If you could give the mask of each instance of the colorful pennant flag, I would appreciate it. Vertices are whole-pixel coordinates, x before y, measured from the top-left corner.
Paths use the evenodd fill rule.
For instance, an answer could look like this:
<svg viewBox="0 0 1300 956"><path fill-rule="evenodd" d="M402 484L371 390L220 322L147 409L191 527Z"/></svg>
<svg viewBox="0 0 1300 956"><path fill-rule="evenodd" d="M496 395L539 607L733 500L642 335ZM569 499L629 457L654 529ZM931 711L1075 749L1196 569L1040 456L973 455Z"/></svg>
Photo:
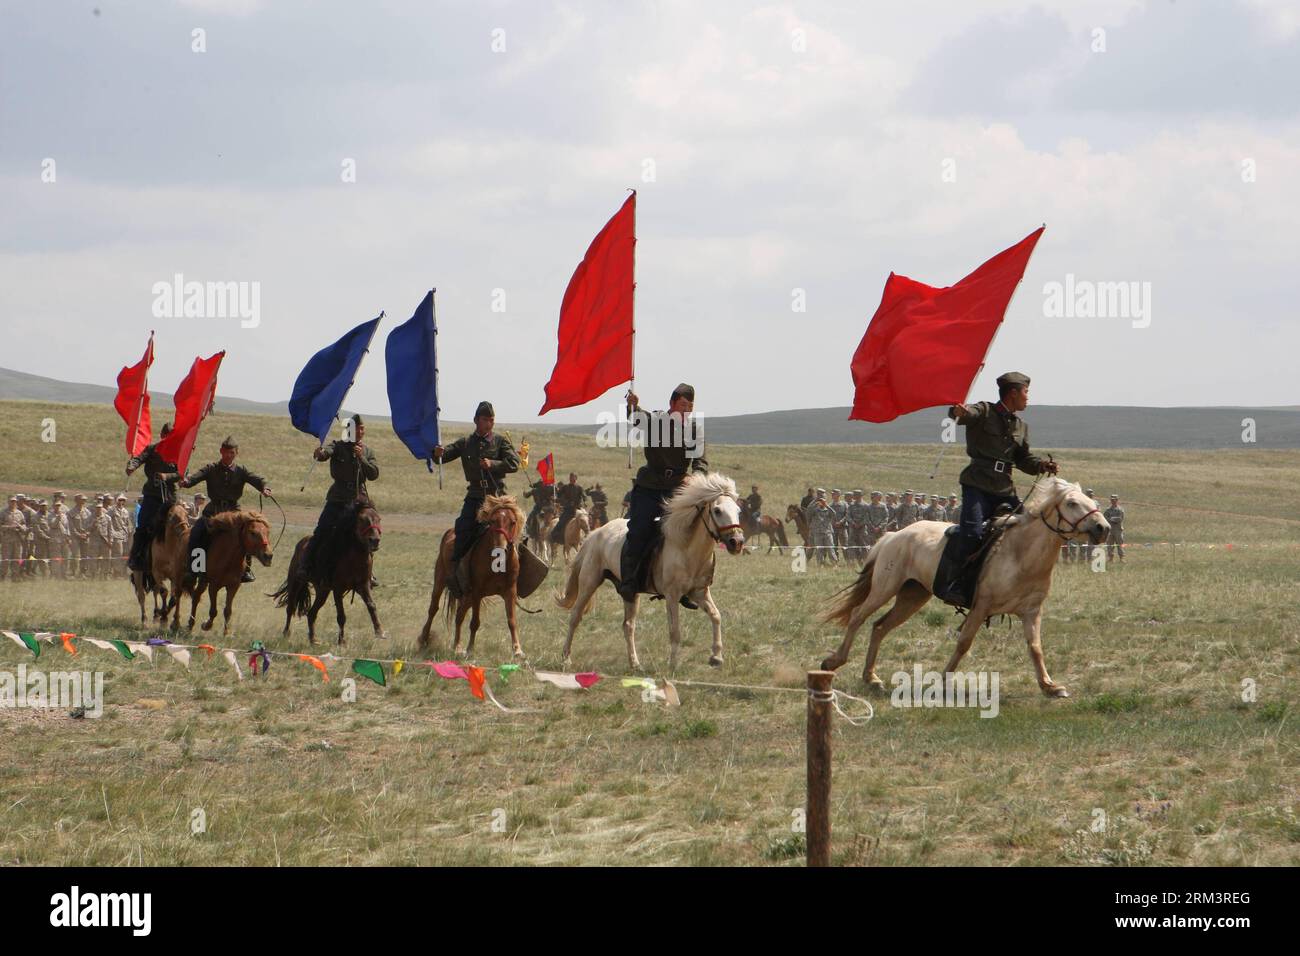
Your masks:
<svg viewBox="0 0 1300 956"><path fill-rule="evenodd" d="M386 678L382 665L376 661L370 660L354 660L352 668L353 672L372 681L381 686L386 686ZM400 660L394 664L394 672L397 673L400 669Z"/></svg>
<svg viewBox="0 0 1300 956"><path fill-rule="evenodd" d="M76 656L78 652L74 643L76 635L72 633L64 632L59 634L61 640L65 651L71 655Z"/></svg>
<svg viewBox="0 0 1300 956"><path fill-rule="evenodd" d="M297 658L310 664L318 670L322 676L323 682L329 682L330 678L326 667L323 661L319 658L311 655L299 654ZM266 662L269 664L269 657ZM264 656L266 651L262 651Z"/></svg>
<svg viewBox="0 0 1300 956"><path fill-rule="evenodd" d="M33 633L27 632L17 632L6 630L2 632L20 646L32 652L37 659L40 655L40 646Z"/></svg>
<svg viewBox="0 0 1300 956"><path fill-rule="evenodd" d="M440 442L436 338L435 293L432 289L424 298L410 319L390 332L385 347L387 385L392 427L399 438L415 458L425 461L429 471L433 470L432 451Z"/></svg>
<svg viewBox="0 0 1300 956"><path fill-rule="evenodd" d="M224 350L206 359L196 358L189 372L178 388L172 400L175 408L173 427L170 433L158 443L156 449L165 461L174 462L179 472L184 475L201 424L213 405L219 367L225 354Z"/></svg>
<svg viewBox="0 0 1300 956"><path fill-rule="evenodd" d="M244 677L235 653L233 650L223 650L222 653L227 662L231 664L241 682Z"/></svg>
<svg viewBox="0 0 1300 956"><path fill-rule="evenodd" d="M127 426L125 443L127 455L133 457L148 445L152 437L150 399L147 384L148 372L154 358L154 337L152 331L144 355L138 364L122 368L117 378L118 389L114 401L115 408Z"/></svg>
<svg viewBox="0 0 1300 956"><path fill-rule="evenodd" d="M548 455L537 463L537 470L544 485L555 485L555 468L553 458L553 453L548 453Z"/></svg>
<svg viewBox="0 0 1300 956"><path fill-rule="evenodd" d="M297 429L315 437L323 444L340 410L361 363L367 353L383 313L378 317L364 322L349 331L337 341L314 354L296 378L288 405L292 424Z"/></svg>
<svg viewBox="0 0 1300 956"><path fill-rule="evenodd" d="M467 667L467 678L469 682L471 693L480 700L484 700L484 692L485 672L482 667L474 666Z"/></svg>

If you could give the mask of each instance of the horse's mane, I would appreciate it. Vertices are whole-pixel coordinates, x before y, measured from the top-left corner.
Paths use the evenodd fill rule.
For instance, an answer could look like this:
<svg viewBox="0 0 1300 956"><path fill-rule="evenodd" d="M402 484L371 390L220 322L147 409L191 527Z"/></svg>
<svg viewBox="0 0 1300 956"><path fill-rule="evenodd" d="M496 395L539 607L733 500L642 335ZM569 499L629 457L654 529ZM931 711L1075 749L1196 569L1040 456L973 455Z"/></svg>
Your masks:
<svg viewBox="0 0 1300 956"><path fill-rule="evenodd" d="M487 495L479 509L476 516L477 520L481 522L489 522L492 513L500 508L508 508L513 510L517 528L523 528L526 521L526 516L513 495L505 495L499 496Z"/></svg>
<svg viewBox="0 0 1300 956"><path fill-rule="evenodd" d="M703 473L697 472L687 477L675 494L669 499L664 508L663 529L665 537L684 535L694 521L696 509L723 495L738 499L734 480L718 472Z"/></svg>
<svg viewBox="0 0 1300 956"><path fill-rule="evenodd" d="M248 523L259 522L266 524L269 530L270 523L260 511L231 511L221 513L207 519L207 527L212 535L230 531L237 531Z"/></svg>
<svg viewBox="0 0 1300 956"><path fill-rule="evenodd" d="M1024 512L1031 517L1036 517L1045 510L1061 500L1072 490L1083 491L1078 483L1071 482L1058 476L1052 476L1040 480L1035 484L1024 503Z"/></svg>

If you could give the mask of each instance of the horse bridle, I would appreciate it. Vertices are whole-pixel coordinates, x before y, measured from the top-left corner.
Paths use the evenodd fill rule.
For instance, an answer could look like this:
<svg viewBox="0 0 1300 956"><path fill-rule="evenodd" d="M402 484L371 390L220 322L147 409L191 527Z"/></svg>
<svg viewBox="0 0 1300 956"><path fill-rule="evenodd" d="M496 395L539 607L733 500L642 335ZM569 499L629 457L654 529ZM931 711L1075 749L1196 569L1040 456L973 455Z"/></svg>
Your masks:
<svg viewBox="0 0 1300 956"><path fill-rule="evenodd" d="M512 532L508 532L503 528L493 524L489 526L489 534L500 534L505 538L508 545L513 545L518 532L517 520L512 522L514 529ZM511 508L507 506L500 506L492 510L489 515L489 522L499 513L504 512L512 512Z"/></svg>
<svg viewBox="0 0 1300 956"><path fill-rule="evenodd" d="M707 502L696 506L698 514L703 521L706 530L715 541L719 543L723 542L722 534L727 531L734 529L740 529L743 536L743 529L741 525L737 523L730 524L725 526L716 526L716 532L709 527L709 521L704 517L708 511L712 502Z"/></svg>
<svg viewBox="0 0 1300 956"><path fill-rule="evenodd" d="M1085 520L1093 514L1100 513L1100 509L1095 507L1087 512L1076 521L1068 524L1068 531L1062 530L1061 523L1067 521L1061 509L1059 501L1050 506L1055 509L1058 517L1057 525L1055 527L1047 522L1044 511L1039 513L1039 517L1048 528L1063 539L1068 541L1071 535L1078 534L1079 530L1078 526Z"/></svg>
<svg viewBox="0 0 1300 956"><path fill-rule="evenodd" d="M368 536L369 532L373 530L378 536L382 537L381 519L379 517L377 512L375 512L375 520L369 522L363 527L359 528L360 534L364 537Z"/></svg>

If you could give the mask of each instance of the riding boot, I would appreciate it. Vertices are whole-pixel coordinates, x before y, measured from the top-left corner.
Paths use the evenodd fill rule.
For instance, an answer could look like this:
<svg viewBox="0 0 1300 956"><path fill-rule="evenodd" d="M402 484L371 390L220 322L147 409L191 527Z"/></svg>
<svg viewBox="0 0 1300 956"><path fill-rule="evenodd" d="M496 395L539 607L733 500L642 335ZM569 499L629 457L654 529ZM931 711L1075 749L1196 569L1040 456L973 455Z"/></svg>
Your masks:
<svg viewBox="0 0 1300 956"><path fill-rule="evenodd" d="M462 596L468 594L470 590L469 569L469 563L467 556L463 556L461 560L457 563L455 577L459 592Z"/></svg>
<svg viewBox="0 0 1300 956"><path fill-rule="evenodd" d="M128 563L128 569L132 571L139 571L144 570L144 557L149 541L149 533L143 528L137 528L134 533L133 541Z"/></svg>
<svg viewBox="0 0 1300 956"><path fill-rule="evenodd" d="M459 560L452 557L449 561L449 569L445 584L446 589L449 595L454 598L459 599L462 593L460 588L459 571Z"/></svg>
<svg viewBox="0 0 1300 956"><path fill-rule="evenodd" d="M619 581L616 586L616 591L627 601L634 601L640 590L640 556L630 554L626 541L620 554L620 570Z"/></svg>

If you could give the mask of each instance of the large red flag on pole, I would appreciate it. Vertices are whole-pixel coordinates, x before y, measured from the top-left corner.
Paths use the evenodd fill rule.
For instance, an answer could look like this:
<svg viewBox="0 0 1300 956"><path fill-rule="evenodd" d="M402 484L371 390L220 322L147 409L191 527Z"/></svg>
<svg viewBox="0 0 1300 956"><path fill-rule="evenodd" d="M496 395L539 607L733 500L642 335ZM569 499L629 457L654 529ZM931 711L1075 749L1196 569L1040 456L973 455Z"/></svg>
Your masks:
<svg viewBox="0 0 1300 956"><path fill-rule="evenodd" d="M849 419L882 423L919 409L964 402L1035 247L1045 227L1040 227L1020 242L993 257L953 286L938 289L893 273L887 279L881 301L850 363L856 394Z"/></svg>
<svg viewBox="0 0 1300 956"><path fill-rule="evenodd" d="M152 437L150 399L147 386L148 372L154 358L153 337L152 331L143 358L135 365L122 368L117 378L118 391L114 401L115 408L127 426L125 444L127 455L133 457L147 446Z"/></svg>
<svg viewBox="0 0 1300 956"><path fill-rule="evenodd" d="M596 236L569 282L562 304L558 332L557 362L545 388L546 400L538 415L553 409L577 406L594 399L608 389L633 378L634 309L635 191Z"/></svg>
<svg viewBox="0 0 1300 956"><path fill-rule="evenodd" d="M218 369L225 354L224 350L206 359L196 358L190 371L180 385L174 396L175 415L172 430L159 444L157 450L164 460L175 462L180 473L184 475L201 422L212 408L216 386Z"/></svg>

